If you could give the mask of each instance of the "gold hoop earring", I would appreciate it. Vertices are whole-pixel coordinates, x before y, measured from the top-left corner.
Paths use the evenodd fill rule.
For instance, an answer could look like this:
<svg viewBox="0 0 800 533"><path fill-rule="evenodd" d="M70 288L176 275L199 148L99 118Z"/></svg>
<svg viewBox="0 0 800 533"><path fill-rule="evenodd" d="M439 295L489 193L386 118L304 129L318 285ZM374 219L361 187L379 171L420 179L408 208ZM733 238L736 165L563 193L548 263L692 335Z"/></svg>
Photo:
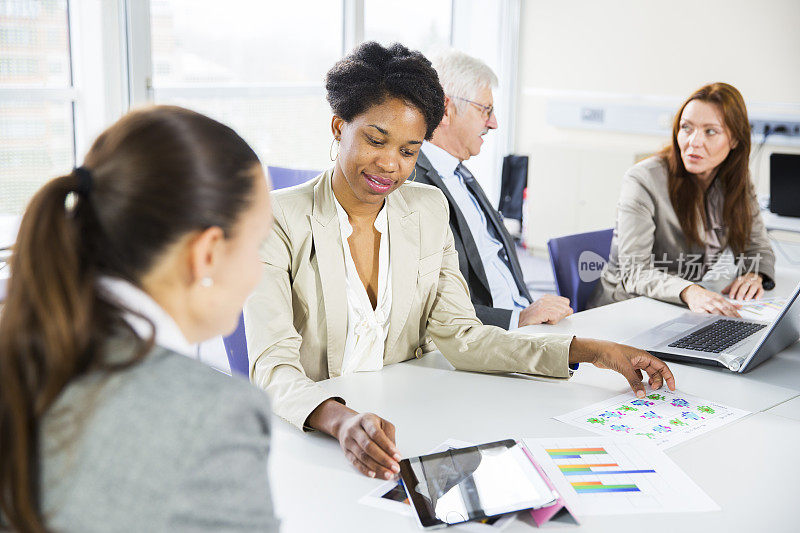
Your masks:
<svg viewBox="0 0 800 533"><path fill-rule="evenodd" d="M331 161L335 161L338 157L339 147L338 142L339 144L339 139L334 137L332 140L331 145L329 149L329 157ZM337 143L336 154L334 157L333 152L334 143Z"/></svg>
<svg viewBox="0 0 800 533"><path fill-rule="evenodd" d="M406 184L408 182L414 182L416 179L416 167L415 165L413 176L411 180L406 180Z"/></svg>

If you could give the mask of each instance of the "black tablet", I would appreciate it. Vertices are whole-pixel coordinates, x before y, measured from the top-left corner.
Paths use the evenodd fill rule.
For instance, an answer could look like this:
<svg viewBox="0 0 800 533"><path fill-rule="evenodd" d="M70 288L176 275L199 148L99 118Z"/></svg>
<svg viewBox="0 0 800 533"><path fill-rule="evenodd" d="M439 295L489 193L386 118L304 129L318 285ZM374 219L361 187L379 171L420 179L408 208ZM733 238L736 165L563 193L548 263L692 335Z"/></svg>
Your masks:
<svg viewBox="0 0 800 533"><path fill-rule="evenodd" d="M402 460L400 464L400 474L410 501L422 528L437 528L528 509L540 508L555 502L556 497L538 473L520 444L513 440L505 440L496 442L446 451Z"/></svg>

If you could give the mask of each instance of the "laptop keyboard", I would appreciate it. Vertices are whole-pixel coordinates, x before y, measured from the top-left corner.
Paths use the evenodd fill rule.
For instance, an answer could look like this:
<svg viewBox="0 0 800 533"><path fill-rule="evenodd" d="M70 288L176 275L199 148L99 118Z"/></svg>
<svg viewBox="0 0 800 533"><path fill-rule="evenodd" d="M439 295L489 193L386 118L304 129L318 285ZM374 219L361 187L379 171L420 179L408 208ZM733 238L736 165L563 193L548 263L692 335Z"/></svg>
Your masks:
<svg viewBox="0 0 800 533"><path fill-rule="evenodd" d="M763 324L721 319L675 341L667 346L678 348L715 353L719 353L767 326Z"/></svg>

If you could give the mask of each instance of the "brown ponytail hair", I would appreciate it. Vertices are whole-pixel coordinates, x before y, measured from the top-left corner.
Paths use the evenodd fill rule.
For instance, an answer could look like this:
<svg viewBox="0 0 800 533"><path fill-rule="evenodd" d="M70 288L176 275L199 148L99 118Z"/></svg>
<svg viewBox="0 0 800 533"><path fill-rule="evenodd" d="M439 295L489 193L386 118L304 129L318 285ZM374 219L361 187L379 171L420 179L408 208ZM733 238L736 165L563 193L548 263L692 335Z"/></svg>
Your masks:
<svg viewBox="0 0 800 533"><path fill-rule="evenodd" d="M0 513L14 530L46 531L39 499L39 424L48 409L71 381L91 371L114 372L139 362L152 346L152 339L139 341L139 349L124 363L111 364L104 360L102 345L113 334L122 331L135 335L122 319L122 309L105 297L98 287L98 275L120 277L136 284L153 267L162 252L186 233L218 226L229 237L239 217L249 204L260 166L256 153L233 130L203 115L179 107L157 106L129 113L99 136L85 158L84 168L48 182L32 199L24 215L13 254L6 303L0 319Z"/></svg>
<svg viewBox="0 0 800 533"><path fill-rule="evenodd" d="M668 166L668 184L670 199L687 241L702 246L705 240L700 236L699 221L705 221L704 192L696 178L687 171L683 163L677 139L680 128L680 121L685 108L693 99L713 104L719 109L723 117L725 127L736 144L718 168L716 178L721 181L724 194L723 222L727 229L727 244L737 254L742 253L749 241L752 226L751 187L748 167L751 144L751 132L745 104L742 96L736 88L726 83L719 82L706 85L694 92L683 104L674 118L671 144L665 147L659 154Z"/></svg>

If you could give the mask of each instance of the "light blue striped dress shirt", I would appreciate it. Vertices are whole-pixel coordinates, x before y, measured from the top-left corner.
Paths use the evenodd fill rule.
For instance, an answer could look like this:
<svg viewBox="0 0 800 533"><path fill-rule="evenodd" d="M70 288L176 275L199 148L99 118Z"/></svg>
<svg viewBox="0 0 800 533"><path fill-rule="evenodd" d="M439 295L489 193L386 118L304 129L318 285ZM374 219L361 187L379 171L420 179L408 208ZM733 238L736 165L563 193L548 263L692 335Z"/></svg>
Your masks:
<svg viewBox="0 0 800 533"><path fill-rule="evenodd" d="M493 235L489 228L489 223L477 200L468 188L458 169L460 161L446 151L431 143L424 141L422 150L441 177L447 189L460 209L469 227L482 261L491 292L493 307L512 310L510 328L518 327L520 312L531 304L525 296L520 293L510 268L500 255L503 250L503 243Z"/></svg>

